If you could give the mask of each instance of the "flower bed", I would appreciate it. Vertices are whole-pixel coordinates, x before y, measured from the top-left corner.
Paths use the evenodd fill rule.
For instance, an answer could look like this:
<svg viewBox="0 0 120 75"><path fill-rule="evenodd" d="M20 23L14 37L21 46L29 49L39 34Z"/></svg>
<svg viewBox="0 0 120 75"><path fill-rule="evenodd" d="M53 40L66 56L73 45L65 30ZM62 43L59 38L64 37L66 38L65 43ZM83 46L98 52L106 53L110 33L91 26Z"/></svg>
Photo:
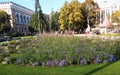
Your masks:
<svg viewBox="0 0 120 75"><path fill-rule="evenodd" d="M41 66L39 65L52 67L59 66L63 66L81 64L95 64L111 62L115 61L120 59L120 39L115 39L95 37L83 37L65 36L56 36L50 35L52 36L43 36L37 37L25 38L17 40L14 40L7 42L0 43L0 61L4 63L4 64L10 64L8 63L24 65L29 66ZM5 63L3 62L7 62Z"/></svg>

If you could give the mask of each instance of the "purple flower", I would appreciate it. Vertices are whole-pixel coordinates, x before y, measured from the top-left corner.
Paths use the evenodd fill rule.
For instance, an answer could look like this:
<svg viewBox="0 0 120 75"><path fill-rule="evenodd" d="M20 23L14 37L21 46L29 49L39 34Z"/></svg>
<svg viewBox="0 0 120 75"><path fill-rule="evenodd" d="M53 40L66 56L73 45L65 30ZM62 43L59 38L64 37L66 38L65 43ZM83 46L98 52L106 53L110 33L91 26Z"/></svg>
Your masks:
<svg viewBox="0 0 120 75"><path fill-rule="evenodd" d="M65 60L61 60L59 64L59 67L62 67L67 65L67 61Z"/></svg>

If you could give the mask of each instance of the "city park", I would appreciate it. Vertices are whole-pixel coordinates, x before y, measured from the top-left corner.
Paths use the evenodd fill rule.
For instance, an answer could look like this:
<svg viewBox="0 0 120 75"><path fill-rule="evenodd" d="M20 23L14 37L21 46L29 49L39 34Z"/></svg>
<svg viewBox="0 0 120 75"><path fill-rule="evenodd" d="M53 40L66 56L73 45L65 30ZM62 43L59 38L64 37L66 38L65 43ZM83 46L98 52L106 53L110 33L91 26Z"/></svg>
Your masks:
<svg viewBox="0 0 120 75"><path fill-rule="evenodd" d="M73 0L69 3L70 2L65 2L63 6L60 10L55 12L53 10L52 12L49 19L47 15L42 13L41 7L39 3L39 0L35 0L35 12L31 18L30 24L30 28L29 28L31 35L29 36L23 36L11 37L14 39L1 42L0 43L0 75L62 75L60 74L67 75L118 75L120 74L119 69L120 69L119 64L120 66L120 38L119 23L120 21L119 16L120 10L117 11L113 13L109 13L107 10L103 11L99 8L98 4L96 3L92 0L86 0L85 2L81 3L77 0ZM113 26L113 24L117 24L117 26ZM113 21L115 23L110 23ZM2 34L2 30L1 28L1 32Z"/></svg>

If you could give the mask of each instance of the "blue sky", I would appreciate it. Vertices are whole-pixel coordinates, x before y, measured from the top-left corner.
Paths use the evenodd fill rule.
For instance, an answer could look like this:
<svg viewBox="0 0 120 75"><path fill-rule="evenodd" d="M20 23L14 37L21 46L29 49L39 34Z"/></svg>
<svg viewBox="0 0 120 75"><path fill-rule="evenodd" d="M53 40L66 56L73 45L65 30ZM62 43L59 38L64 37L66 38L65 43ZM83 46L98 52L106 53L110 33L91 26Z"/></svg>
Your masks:
<svg viewBox="0 0 120 75"><path fill-rule="evenodd" d="M53 9L55 11L61 8L65 1L65 0L39 0L40 2L40 3L43 13L50 14L50 13L52 10ZM0 0L0 2L11 1L18 4L28 8L34 11L34 0ZM99 3L101 3L105 0L94 0L97 1ZM111 0L111 1L115 1L120 2L120 0ZM78 1L82 2L85 0L79 0ZM67 1L69 2L73 0L66 0ZM110 0L109 0L109 1L110 1Z"/></svg>
<svg viewBox="0 0 120 75"><path fill-rule="evenodd" d="M56 10L60 9L60 7L64 4L65 0L45 0L39 0L43 13L50 14L50 13L52 10L52 9L56 11ZM34 12L34 0L0 0L0 2L11 1L18 4L33 10ZM73 0L66 0L67 1L69 2ZM84 0L79 0L80 2Z"/></svg>

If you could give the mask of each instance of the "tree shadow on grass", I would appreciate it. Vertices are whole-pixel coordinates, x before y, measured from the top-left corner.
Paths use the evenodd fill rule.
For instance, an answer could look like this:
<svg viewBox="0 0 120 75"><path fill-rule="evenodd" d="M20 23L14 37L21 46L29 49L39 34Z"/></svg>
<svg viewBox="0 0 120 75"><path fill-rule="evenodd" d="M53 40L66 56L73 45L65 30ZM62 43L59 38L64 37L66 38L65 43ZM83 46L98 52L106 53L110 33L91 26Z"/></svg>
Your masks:
<svg viewBox="0 0 120 75"><path fill-rule="evenodd" d="M100 70L105 68L105 67L109 66L114 63L116 62L110 62L112 63L108 63L100 67L94 69L84 74L85 75L91 75L98 71L100 71Z"/></svg>

